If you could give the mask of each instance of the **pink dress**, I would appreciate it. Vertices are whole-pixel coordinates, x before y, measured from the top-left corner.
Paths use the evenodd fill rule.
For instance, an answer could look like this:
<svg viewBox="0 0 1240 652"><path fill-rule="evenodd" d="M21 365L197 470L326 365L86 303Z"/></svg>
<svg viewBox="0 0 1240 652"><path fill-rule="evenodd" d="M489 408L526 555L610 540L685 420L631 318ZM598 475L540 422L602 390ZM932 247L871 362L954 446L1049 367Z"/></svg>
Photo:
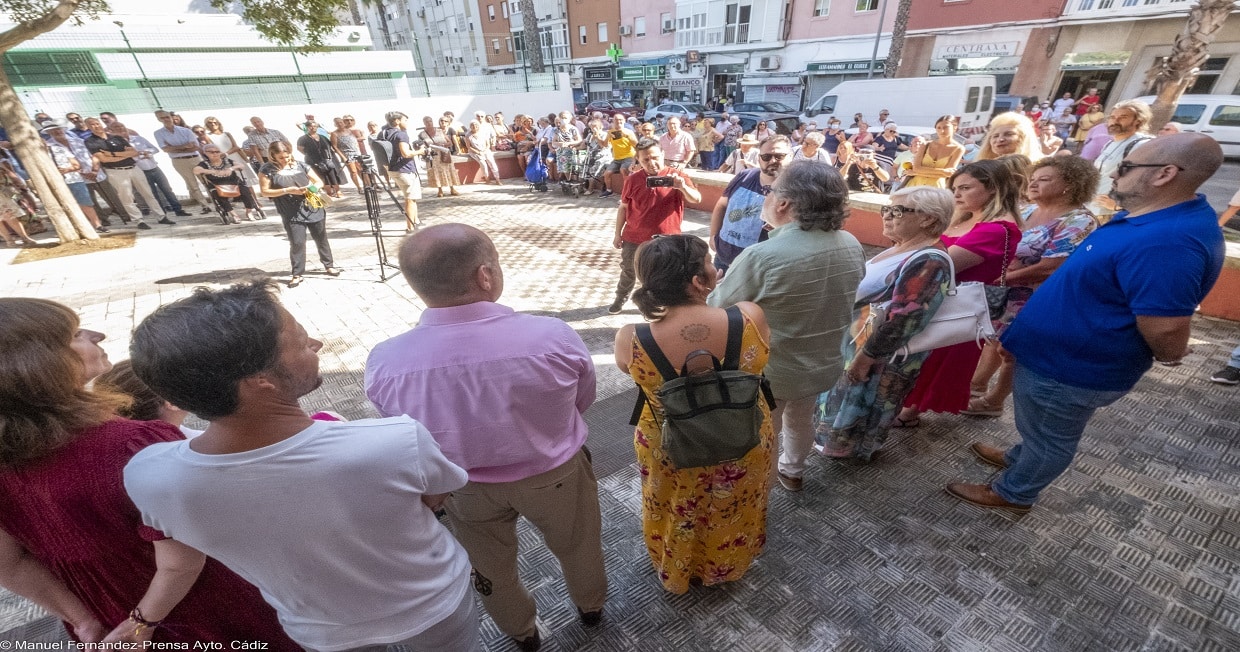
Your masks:
<svg viewBox="0 0 1240 652"><path fill-rule="evenodd" d="M166 537L141 523L139 512L123 489L122 471L133 455L150 444L185 439L178 428L163 422L130 421L118 418L86 430L75 440L41 460L16 469L0 468L0 526L74 593L108 630L123 621L145 592L156 569L152 541ZM267 650L301 650L282 630L274 610L262 598L257 589L210 557L191 591L164 620L166 626L155 630L155 642L201 642L263 641Z"/></svg>
<svg viewBox="0 0 1240 652"><path fill-rule="evenodd" d="M926 360L912 391L904 401L904 406L917 406L920 411L958 413L967 408L972 376L980 359L981 350L973 341L933 350ZM958 246L982 257L983 261L975 266L957 273L956 282L974 281L997 285L1004 259L1011 264L1022 235L1017 224L1004 220L979 223L967 233L957 238L945 235L940 238L945 247ZM1004 232L1008 232L1008 252L1003 256Z"/></svg>

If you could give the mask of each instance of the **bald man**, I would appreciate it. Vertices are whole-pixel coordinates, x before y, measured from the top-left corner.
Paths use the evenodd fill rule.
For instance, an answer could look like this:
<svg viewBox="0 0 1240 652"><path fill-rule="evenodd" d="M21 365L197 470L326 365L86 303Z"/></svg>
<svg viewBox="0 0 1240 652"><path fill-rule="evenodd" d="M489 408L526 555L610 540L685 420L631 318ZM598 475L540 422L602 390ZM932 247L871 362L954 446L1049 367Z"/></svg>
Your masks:
<svg viewBox="0 0 1240 652"><path fill-rule="evenodd" d="M548 547L561 563L569 593L585 626L599 624L608 586L603 565L598 487L585 444L587 428L583 415L597 394L595 371L589 351L573 329L556 318L519 314L497 303L504 286L498 252L486 234L465 224L446 224L427 227L404 240L398 257L404 278L427 306L415 328L374 347L365 370L365 392L382 415L409 415L425 424L447 458L468 471L469 483L451 496L446 508L458 539L468 552L475 571L475 588L498 627L524 650L539 649L535 603L519 579L515 522L522 515L541 532Z"/></svg>
<svg viewBox="0 0 1240 652"><path fill-rule="evenodd" d="M1174 367L1189 352L1190 318L1218 277L1224 260L1224 242L1213 210L1197 189L1219 169L1224 157L1218 144L1206 135L1187 133L1162 136L1132 150L1115 168L1110 196L1123 209L1081 243L1063 265L1042 284L1002 336L1002 344L1015 358L1015 420L1022 442L1006 450L975 442L971 450L981 461L1005 469L992 484L950 484L946 491L960 499L983 507L1027 511L1045 488L1069 467L1084 429L1095 411L1125 396L1155 361Z"/></svg>

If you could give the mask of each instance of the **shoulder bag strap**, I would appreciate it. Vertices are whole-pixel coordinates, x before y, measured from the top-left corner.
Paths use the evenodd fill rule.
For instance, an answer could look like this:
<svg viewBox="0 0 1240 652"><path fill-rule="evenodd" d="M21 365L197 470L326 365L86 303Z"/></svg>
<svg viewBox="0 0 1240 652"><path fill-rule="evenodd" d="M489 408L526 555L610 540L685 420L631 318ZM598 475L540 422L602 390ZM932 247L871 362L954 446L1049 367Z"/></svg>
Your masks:
<svg viewBox="0 0 1240 652"><path fill-rule="evenodd" d="M1006 287L1006 272L1010 262L1008 259L1009 254L1008 253L1010 242L1010 229L1005 225L1001 224L1004 229L1005 238L1002 253L1001 264L1002 262L1001 272L1000 287Z"/></svg>
<svg viewBox="0 0 1240 652"><path fill-rule="evenodd" d="M954 263L949 254L934 247L928 247L923 249L911 256L902 264L901 269L916 256L924 252L928 255L936 255L946 260L949 268L949 294L954 293L956 286ZM897 280L899 275L897 273Z"/></svg>
<svg viewBox="0 0 1240 652"><path fill-rule="evenodd" d="M743 314L738 306L734 305L726 309L728 321L727 343L722 368L728 370L738 370L744 324Z"/></svg>

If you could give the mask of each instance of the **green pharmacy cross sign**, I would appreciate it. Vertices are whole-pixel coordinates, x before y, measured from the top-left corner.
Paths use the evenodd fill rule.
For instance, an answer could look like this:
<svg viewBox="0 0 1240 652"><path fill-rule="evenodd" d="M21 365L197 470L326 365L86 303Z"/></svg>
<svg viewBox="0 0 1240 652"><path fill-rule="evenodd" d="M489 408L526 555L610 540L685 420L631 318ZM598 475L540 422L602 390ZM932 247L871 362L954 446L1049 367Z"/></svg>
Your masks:
<svg viewBox="0 0 1240 652"><path fill-rule="evenodd" d="M612 43L606 51L605 54L614 64L618 63L619 58L624 57L624 52L616 44Z"/></svg>

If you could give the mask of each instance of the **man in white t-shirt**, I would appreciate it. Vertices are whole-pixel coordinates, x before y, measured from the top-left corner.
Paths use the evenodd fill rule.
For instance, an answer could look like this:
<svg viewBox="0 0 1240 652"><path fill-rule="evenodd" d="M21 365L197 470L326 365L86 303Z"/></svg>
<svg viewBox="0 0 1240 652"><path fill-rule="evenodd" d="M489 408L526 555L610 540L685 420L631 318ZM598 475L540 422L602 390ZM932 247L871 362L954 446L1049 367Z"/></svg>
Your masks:
<svg viewBox="0 0 1240 652"><path fill-rule="evenodd" d="M1116 104L1111 110L1107 120L1107 130L1112 140L1105 145L1097 158L1093 162L1100 174L1100 179L1094 200L1088 207L1097 216L1109 216L1122 208L1109 195L1114 181L1113 174L1132 150L1142 145L1153 137L1148 132L1148 127L1153 115L1149 105L1138 100L1127 100Z"/></svg>
<svg viewBox="0 0 1240 652"><path fill-rule="evenodd" d="M130 353L135 373L156 392L210 422L206 431L192 440L153 445L136 454L124 470L125 487L147 526L215 558L258 588L276 611L287 635L307 649L334 652L372 646L403 645L415 650L481 651L476 607L470 590L470 563L465 551L432 514L449 493L465 485L466 472L446 459L426 428L407 417L346 422L314 421L299 407L299 399L320 385L318 351L321 346L277 301L273 282L262 280L218 290L200 288L189 297L159 308L136 328Z"/></svg>

